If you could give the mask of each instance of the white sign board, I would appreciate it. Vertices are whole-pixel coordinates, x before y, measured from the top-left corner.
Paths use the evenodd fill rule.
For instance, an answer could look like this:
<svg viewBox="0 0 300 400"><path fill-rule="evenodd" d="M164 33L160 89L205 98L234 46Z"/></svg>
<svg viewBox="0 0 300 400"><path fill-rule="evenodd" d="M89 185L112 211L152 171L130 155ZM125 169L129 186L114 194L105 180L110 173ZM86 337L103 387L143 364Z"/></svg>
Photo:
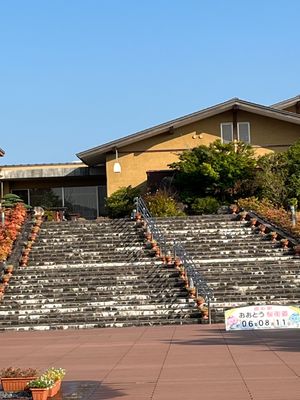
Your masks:
<svg viewBox="0 0 300 400"><path fill-rule="evenodd" d="M261 305L253 305L244 307L236 308L225 311L225 319L226 331L241 330L266 329L273 329L300 328L300 308L293 306L262 305Z"/></svg>

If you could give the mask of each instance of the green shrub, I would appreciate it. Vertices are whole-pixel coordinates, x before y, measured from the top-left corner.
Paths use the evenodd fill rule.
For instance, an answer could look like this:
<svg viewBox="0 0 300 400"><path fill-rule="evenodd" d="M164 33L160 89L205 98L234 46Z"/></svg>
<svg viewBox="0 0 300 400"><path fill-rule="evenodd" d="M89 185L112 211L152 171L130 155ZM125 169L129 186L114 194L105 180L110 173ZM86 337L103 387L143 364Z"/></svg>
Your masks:
<svg viewBox="0 0 300 400"><path fill-rule="evenodd" d="M5 195L4 195L1 202L3 207L10 208L14 207L15 205L19 203L23 203L25 208L27 209L31 209L32 207L29 205L24 203L23 199L21 199L18 195L10 193L9 193Z"/></svg>
<svg viewBox="0 0 300 400"><path fill-rule="evenodd" d="M181 211L178 204L174 198L166 191L159 191L156 193L145 196L145 201L150 212L154 217L162 217L177 216L181 216L185 215L183 211Z"/></svg>
<svg viewBox="0 0 300 400"><path fill-rule="evenodd" d="M24 201L17 195L9 193L9 194L4 195L2 199L2 206L8 208L13 207L18 203L24 203Z"/></svg>
<svg viewBox="0 0 300 400"><path fill-rule="evenodd" d="M220 206L219 202L214 198L209 196L202 198L196 198L192 204L191 207L192 213L197 215L202 214L215 214Z"/></svg>
<svg viewBox="0 0 300 400"><path fill-rule="evenodd" d="M114 218L119 218L127 216L130 216L134 206L134 198L139 195L139 190L135 189L130 186L126 187L122 187L120 188L110 196L106 200L106 204L107 210L109 217Z"/></svg>

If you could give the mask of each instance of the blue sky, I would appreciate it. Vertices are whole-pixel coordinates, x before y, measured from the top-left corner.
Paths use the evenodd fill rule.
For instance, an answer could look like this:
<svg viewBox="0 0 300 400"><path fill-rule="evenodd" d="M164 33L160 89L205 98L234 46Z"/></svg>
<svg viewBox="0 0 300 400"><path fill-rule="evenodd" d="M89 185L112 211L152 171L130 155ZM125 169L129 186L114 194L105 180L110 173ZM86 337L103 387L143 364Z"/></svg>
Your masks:
<svg viewBox="0 0 300 400"><path fill-rule="evenodd" d="M150 0L80 0L1 0L0 6L0 146L6 153L1 164L53 163L77 160L76 153L126 135L235 97L267 105L300 94L300 76L299 26L300 4L299 0L209 0Z"/></svg>

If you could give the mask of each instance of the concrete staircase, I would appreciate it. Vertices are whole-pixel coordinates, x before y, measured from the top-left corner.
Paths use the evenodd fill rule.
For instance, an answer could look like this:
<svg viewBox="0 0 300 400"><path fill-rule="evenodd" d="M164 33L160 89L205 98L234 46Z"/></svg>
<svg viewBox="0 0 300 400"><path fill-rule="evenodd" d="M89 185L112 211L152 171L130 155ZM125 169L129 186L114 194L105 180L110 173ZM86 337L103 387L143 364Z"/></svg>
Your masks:
<svg viewBox="0 0 300 400"><path fill-rule="evenodd" d="M129 220L103 220L98 221L66 222L45 222L30 254L30 262L28 267L19 267L11 279L3 300L0 304L0 330L37 330L79 328L136 326L142 325L198 323L200 315L194 301L189 298L177 271L173 267L163 266L161 262L146 255L143 249L143 243L136 230L134 222Z"/></svg>
<svg viewBox="0 0 300 400"><path fill-rule="evenodd" d="M170 246L174 240L180 240L185 249L193 259L197 268L202 274L214 293L212 305L212 322L219 322L224 321L224 310L230 308L253 304L279 304L300 305L300 284L299 257L293 256L291 251L282 249L279 242L273 243L268 235L263 236L251 228L247 222L238 221L231 215L215 215L213 216L200 216L184 218L158 218L156 221Z"/></svg>

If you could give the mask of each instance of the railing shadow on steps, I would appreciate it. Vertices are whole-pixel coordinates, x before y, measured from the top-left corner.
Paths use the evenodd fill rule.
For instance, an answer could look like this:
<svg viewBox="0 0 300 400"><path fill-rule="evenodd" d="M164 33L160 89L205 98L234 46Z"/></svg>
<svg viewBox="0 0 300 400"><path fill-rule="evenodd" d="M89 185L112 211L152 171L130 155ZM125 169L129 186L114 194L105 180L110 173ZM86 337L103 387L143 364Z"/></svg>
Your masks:
<svg viewBox="0 0 300 400"><path fill-rule="evenodd" d="M128 220L124 218L120 219L113 220L113 225L114 231L120 237L121 235L125 237L130 233L129 230ZM127 263L138 260L143 254L143 253L142 249L136 250L127 249L123 254L125 254L127 259Z"/></svg>
<svg viewBox="0 0 300 400"><path fill-rule="evenodd" d="M199 296L203 297L208 308L208 320L211 324L211 304L213 297L213 291L209 287L202 275L197 269L193 260L185 250L180 241L174 241L171 251L173 253L174 259L178 258L183 266L188 282L188 286L191 288L195 288L196 292L196 298ZM161 250L162 255L167 256L167 249L166 240L163 234L157 225L156 226L155 218L153 218L144 201L141 197L136 197L134 200L134 208L132 217L135 218L136 214L140 214L145 222L148 230L152 235L153 239L157 242Z"/></svg>

